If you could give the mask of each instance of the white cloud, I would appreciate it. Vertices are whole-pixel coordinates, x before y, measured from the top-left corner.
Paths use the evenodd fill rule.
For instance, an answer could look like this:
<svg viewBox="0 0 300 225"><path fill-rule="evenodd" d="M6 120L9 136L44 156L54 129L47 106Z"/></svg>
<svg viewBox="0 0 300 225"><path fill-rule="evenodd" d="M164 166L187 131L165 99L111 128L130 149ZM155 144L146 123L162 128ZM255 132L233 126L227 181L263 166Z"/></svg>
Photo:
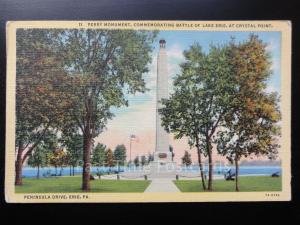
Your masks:
<svg viewBox="0 0 300 225"><path fill-rule="evenodd" d="M271 68L270 68L273 72L280 69L280 61L278 57L275 57L274 52L280 48L279 44L272 38L267 42L266 50L270 53L272 58L271 59Z"/></svg>
<svg viewBox="0 0 300 225"><path fill-rule="evenodd" d="M144 130L154 130L155 126L155 117L156 109L155 100L153 100L137 105L133 105L128 107L128 111L125 113L119 113L118 115L108 122L107 127L108 130L112 129L116 130L120 130L129 134L132 133L136 133L140 132Z"/></svg>
<svg viewBox="0 0 300 225"><path fill-rule="evenodd" d="M276 88L271 84L268 84L265 91L268 93L276 92Z"/></svg>
<svg viewBox="0 0 300 225"><path fill-rule="evenodd" d="M167 50L167 54L169 58L173 58L177 59L182 60L184 59L183 52L179 44L175 44L171 46L169 50Z"/></svg>
<svg viewBox="0 0 300 225"><path fill-rule="evenodd" d="M270 68L273 72L280 69L280 60L278 58L274 57L272 57L271 62L271 67Z"/></svg>
<svg viewBox="0 0 300 225"><path fill-rule="evenodd" d="M270 38L266 47L266 50L270 52L274 51L275 50L279 47L276 41L272 38L271 39Z"/></svg>

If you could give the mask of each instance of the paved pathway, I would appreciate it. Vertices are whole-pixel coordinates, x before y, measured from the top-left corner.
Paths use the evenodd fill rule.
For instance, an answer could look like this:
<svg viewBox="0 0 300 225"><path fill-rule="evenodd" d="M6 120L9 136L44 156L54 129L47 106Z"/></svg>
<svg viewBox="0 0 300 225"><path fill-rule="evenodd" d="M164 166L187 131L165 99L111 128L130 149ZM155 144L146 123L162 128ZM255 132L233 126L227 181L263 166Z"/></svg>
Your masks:
<svg viewBox="0 0 300 225"><path fill-rule="evenodd" d="M150 184L146 189L145 192L180 192L180 191L172 181L172 179L160 178L156 178L158 179L153 179Z"/></svg>

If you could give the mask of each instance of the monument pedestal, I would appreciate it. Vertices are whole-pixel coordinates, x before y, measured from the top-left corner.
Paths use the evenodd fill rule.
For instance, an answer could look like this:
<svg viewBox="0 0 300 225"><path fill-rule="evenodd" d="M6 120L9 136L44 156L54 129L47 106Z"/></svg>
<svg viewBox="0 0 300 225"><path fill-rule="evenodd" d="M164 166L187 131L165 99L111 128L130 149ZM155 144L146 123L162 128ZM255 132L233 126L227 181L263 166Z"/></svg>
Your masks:
<svg viewBox="0 0 300 225"><path fill-rule="evenodd" d="M154 160L150 165L150 172L152 175L153 176L159 177L160 176L171 176L175 174L176 168L176 163L172 161L172 153L170 152L155 152L154 155Z"/></svg>

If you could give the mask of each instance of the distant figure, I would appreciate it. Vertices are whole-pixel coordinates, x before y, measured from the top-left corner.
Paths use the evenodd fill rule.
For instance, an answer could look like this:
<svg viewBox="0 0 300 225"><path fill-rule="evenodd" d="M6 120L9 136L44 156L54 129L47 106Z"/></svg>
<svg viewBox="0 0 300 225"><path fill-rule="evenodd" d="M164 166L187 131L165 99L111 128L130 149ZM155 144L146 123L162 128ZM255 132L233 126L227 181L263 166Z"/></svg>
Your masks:
<svg viewBox="0 0 300 225"><path fill-rule="evenodd" d="M224 175L224 178L226 181L235 180L235 173L232 173L230 168Z"/></svg>
<svg viewBox="0 0 300 225"><path fill-rule="evenodd" d="M280 177L280 176L279 172L276 172L272 174L271 177Z"/></svg>

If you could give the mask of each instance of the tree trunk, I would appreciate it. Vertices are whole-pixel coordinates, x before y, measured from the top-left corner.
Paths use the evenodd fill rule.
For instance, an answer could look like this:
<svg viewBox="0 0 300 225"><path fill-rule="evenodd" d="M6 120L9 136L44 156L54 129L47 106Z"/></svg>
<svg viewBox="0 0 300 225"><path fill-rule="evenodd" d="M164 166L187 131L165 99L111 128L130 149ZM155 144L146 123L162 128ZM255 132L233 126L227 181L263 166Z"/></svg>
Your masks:
<svg viewBox="0 0 300 225"><path fill-rule="evenodd" d="M239 192L240 191L239 186L239 182L238 178L239 174L239 166L238 157L235 157L235 161L236 175L235 183L236 187L236 191Z"/></svg>
<svg viewBox="0 0 300 225"><path fill-rule="evenodd" d="M20 145L18 149L17 155L17 159L15 165L15 185L21 185L23 184L22 179L22 172L23 164L22 155L24 150L22 145Z"/></svg>
<svg viewBox="0 0 300 225"><path fill-rule="evenodd" d="M202 184L203 190L204 190L208 189L206 188L205 177L203 167L201 156L201 150L199 144L199 139L197 135L196 136L196 145L198 156L198 161L200 169L200 172Z"/></svg>
<svg viewBox="0 0 300 225"><path fill-rule="evenodd" d="M39 179L40 175L40 166L38 164L37 169L37 179Z"/></svg>
<svg viewBox="0 0 300 225"><path fill-rule="evenodd" d="M22 172L23 164L25 161L27 157L32 151L39 143L42 139L42 138L45 134L50 125L50 123L48 123L43 132L39 137L38 139L32 147L28 150L24 156L21 155L23 155L24 147L22 143L22 141L19 141L18 151L17 155L17 159L15 165L15 185L21 185L23 184L22 179Z"/></svg>
<svg viewBox="0 0 300 225"><path fill-rule="evenodd" d="M208 181L208 190L211 191L212 191L212 187L213 171L212 155L212 147L210 141L208 141L207 144L208 159L209 165L209 171L208 171L209 173L208 178L209 176Z"/></svg>
<svg viewBox="0 0 300 225"><path fill-rule="evenodd" d="M200 173L201 177L203 190L204 190L208 189L206 188L205 177L203 167L201 156L201 153L199 149L198 150L198 161L200 169Z"/></svg>
<svg viewBox="0 0 300 225"><path fill-rule="evenodd" d="M72 171L73 177L74 175L74 167L73 165Z"/></svg>
<svg viewBox="0 0 300 225"><path fill-rule="evenodd" d="M85 191L90 191L90 157L92 145L92 140L93 140L91 136L85 134L84 137L84 145L83 162L83 168L82 185L82 190Z"/></svg>

